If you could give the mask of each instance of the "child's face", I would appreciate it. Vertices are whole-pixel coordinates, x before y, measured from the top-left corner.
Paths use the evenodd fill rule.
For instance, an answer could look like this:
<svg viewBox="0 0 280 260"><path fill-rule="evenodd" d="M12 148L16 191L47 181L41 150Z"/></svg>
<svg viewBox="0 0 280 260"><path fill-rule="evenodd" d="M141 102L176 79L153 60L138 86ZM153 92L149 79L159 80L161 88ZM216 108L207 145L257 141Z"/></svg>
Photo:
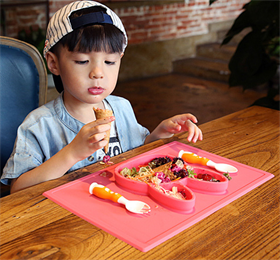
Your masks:
<svg viewBox="0 0 280 260"><path fill-rule="evenodd" d="M69 96L80 102L90 104L99 104L105 98L112 93L116 85L121 59L124 54L117 53L95 52L93 51L88 53L70 52L67 48L61 47L58 59L57 60L57 72L60 76L62 80L64 88L64 96Z"/></svg>

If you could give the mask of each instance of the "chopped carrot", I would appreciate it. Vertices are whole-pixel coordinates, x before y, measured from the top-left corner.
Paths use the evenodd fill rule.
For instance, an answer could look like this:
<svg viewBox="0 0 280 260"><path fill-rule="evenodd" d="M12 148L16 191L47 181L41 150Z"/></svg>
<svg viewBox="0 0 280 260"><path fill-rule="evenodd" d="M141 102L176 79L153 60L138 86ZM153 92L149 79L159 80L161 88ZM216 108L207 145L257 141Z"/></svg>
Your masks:
<svg viewBox="0 0 280 260"><path fill-rule="evenodd" d="M139 179L146 178L146 177L153 176L155 174L153 173L149 174L143 176L137 178Z"/></svg>

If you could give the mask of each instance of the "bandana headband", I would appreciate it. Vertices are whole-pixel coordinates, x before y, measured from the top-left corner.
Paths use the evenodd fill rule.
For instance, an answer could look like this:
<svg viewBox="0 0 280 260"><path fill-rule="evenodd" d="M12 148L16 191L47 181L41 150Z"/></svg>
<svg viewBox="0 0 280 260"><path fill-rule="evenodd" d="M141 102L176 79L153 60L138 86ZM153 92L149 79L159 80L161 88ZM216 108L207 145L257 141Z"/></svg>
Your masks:
<svg viewBox="0 0 280 260"><path fill-rule="evenodd" d="M75 18L71 19L70 20L73 30L74 30L86 25L97 24L105 23L108 24L113 24L113 22L110 16L102 12L96 12L94 13L89 13Z"/></svg>

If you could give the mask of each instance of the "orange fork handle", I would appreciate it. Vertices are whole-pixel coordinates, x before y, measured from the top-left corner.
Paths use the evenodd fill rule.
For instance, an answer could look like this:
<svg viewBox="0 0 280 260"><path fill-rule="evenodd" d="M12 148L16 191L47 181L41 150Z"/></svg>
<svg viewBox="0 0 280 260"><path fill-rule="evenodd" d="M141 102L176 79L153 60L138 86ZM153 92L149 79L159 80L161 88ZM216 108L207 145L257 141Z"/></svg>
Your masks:
<svg viewBox="0 0 280 260"><path fill-rule="evenodd" d="M181 155L183 156L181 156L184 161L188 163L192 163L197 164L204 165L206 166L208 161L210 160L204 157L201 157L193 153L186 152Z"/></svg>
<svg viewBox="0 0 280 260"><path fill-rule="evenodd" d="M112 191L108 188L102 185L98 184L92 186L90 186L94 188L92 188L91 193L100 198L104 199L108 199L114 202L118 202L119 198L123 196L119 194Z"/></svg>

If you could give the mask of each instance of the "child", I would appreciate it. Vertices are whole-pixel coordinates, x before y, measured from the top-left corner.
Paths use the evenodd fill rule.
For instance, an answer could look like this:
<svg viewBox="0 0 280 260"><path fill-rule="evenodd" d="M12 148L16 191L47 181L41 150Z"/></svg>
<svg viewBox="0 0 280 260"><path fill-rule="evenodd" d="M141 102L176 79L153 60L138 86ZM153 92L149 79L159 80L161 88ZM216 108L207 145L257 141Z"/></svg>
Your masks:
<svg viewBox="0 0 280 260"><path fill-rule="evenodd" d="M110 95L115 88L122 56L127 45L127 36L122 23L117 15L104 5L93 1L78 1L67 5L58 11L52 18L48 26L44 54L49 70L53 73L56 87L61 94L57 99L35 110L28 115L18 130L18 134L13 153L5 166L1 180L5 184L11 184L11 193L36 184L63 176L66 172L75 170L101 160L105 154L102 148L107 144L105 137L111 123L109 155L113 156L126 151L161 138L169 138L175 133L188 131L188 140L195 142L202 139L201 130L194 124L198 121L193 115L189 114L178 115L161 122L152 133L137 123L132 107L126 99ZM113 111L114 116L103 119L96 119L93 108L108 109Z"/></svg>

